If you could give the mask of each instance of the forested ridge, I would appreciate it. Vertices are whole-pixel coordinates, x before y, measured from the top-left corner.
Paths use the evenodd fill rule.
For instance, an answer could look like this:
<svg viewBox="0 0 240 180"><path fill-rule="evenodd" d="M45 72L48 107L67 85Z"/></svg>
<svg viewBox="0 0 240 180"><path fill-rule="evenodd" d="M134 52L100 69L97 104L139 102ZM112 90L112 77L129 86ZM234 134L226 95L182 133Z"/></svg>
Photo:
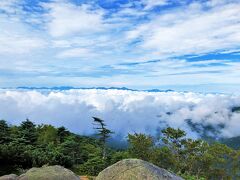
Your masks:
<svg viewBox="0 0 240 180"><path fill-rule="evenodd" d="M114 132L108 129L104 121L98 118L94 117L93 121L96 134L94 137L78 135L70 132L64 127L57 128L51 125L36 125L28 119L24 121L18 126L9 125L5 120L0 120L0 175L15 173L19 174L32 167L40 167L44 165L61 165L72 170L77 174L82 175L90 175L95 176L102 170L112 164L122 159L129 158L136 158L143 159L177 174L187 179L225 179L240 178L240 150L233 149L223 144L216 142L210 144L200 139L191 139L187 138L186 133L182 130L169 127L165 129L161 130L159 137L153 137L146 134L136 133L127 135L128 147L120 150L107 145L107 140Z"/></svg>

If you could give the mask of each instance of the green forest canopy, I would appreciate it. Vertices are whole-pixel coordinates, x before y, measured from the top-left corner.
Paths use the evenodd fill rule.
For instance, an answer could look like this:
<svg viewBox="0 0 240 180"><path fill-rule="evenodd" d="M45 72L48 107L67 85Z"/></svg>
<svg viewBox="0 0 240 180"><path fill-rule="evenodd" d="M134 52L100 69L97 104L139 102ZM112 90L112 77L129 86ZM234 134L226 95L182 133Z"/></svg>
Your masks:
<svg viewBox="0 0 240 180"><path fill-rule="evenodd" d="M107 127L103 120L100 119L104 126L104 132L109 132L105 135L102 128L96 128L96 137L81 136L70 132L64 127L57 128L51 125L36 125L28 119L17 126L10 126L5 120L0 120L0 175L12 173L21 173L25 170L32 167L39 167L45 165L60 165L69 168L79 175L96 175L102 170L108 166L122 159L129 158L139 158L151 162L160 167L180 175L187 179L199 178L204 179L215 178L219 179L223 178L226 179L236 177L240 178L240 150L235 150L225 145L216 142L210 144L200 139L195 140L187 138L185 132L179 129L174 129L170 127L163 129L160 133L160 137L156 138L146 134L138 133L128 135L127 139L128 143L128 147L122 150L111 148L106 145L106 139L102 139L101 134L107 139L112 133Z"/></svg>

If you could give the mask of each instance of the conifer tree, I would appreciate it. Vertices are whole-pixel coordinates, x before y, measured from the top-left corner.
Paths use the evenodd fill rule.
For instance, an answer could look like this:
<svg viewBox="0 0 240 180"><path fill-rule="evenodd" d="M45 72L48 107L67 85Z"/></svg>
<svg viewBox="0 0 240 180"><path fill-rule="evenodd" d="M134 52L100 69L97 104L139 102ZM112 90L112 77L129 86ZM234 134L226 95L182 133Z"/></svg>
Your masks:
<svg viewBox="0 0 240 180"><path fill-rule="evenodd" d="M22 140L24 144L35 144L37 140L37 134L36 125L28 119L25 120L27 121L23 121L20 126L19 129L20 130L19 133L20 137Z"/></svg>
<svg viewBox="0 0 240 180"><path fill-rule="evenodd" d="M93 125L98 126L93 129L96 129L98 131L97 136L99 136L99 139L102 146L102 156L104 160L106 157L106 142L107 140L113 132L110 130L106 128L106 124L105 124L104 120L101 119L96 117L93 117L94 121L95 124Z"/></svg>
<svg viewBox="0 0 240 180"><path fill-rule="evenodd" d="M5 143L9 141L9 127L6 121L4 120L0 120L0 144L1 144Z"/></svg>

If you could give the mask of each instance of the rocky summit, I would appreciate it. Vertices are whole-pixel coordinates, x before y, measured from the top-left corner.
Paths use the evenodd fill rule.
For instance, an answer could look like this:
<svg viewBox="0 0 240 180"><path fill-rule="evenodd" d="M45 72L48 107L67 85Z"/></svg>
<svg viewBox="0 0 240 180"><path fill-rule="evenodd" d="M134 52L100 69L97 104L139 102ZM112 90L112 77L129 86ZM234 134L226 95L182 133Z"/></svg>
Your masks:
<svg viewBox="0 0 240 180"><path fill-rule="evenodd" d="M158 167L152 164L142 160L136 159L126 159L116 163L100 172L96 179L97 180L183 180L182 178L175 175L171 173L164 169Z"/></svg>
<svg viewBox="0 0 240 180"><path fill-rule="evenodd" d="M148 162L142 160L136 159L126 159L120 161L105 169L101 172L99 174L96 178L96 180L183 180L182 178L175 175L171 173L164 169L158 167ZM79 177L69 170L63 167L59 166L44 166L40 168L31 168L25 173L19 176L13 174L7 175L0 177L0 180L69 180L90 179L87 177Z"/></svg>

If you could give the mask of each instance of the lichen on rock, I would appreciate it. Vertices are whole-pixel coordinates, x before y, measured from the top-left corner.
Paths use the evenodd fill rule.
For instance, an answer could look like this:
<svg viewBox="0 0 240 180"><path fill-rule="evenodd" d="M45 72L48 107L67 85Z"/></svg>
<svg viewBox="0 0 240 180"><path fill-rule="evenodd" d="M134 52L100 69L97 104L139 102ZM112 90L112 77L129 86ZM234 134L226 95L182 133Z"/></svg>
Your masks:
<svg viewBox="0 0 240 180"><path fill-rule="evenodd" d="M76 175L71 171L63 167L59 166L43 166L45 167L37 168L32 168L25 173L18 177L18 180L79 180L79 177Z"/></svg>
<svg viewBox="0 0 240 180"><path fill-rule="evenodd" d="M164 169L158 167L148 162L142 160L136 159L126 159L121 161L120 161L109 167L100 172L96 179L97 180L183 180L182 178L175 175L171 173Z"/></svg>

